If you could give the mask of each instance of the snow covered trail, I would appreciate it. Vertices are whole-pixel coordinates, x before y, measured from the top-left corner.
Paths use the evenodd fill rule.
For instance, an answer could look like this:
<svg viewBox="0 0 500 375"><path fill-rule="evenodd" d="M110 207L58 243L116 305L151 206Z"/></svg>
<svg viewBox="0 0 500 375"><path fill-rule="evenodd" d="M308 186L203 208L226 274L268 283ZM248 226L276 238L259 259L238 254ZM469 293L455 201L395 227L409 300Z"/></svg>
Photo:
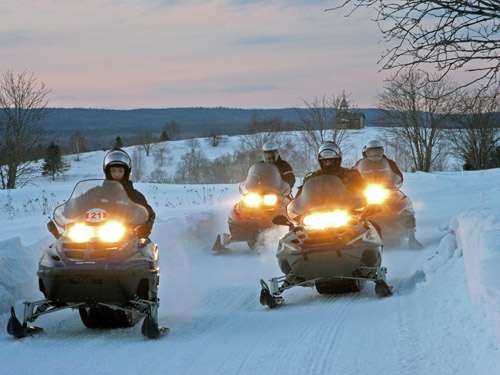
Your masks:
<svg viewBox="0 0 500 375"><path fill-rule="evenodd" d="M494 197L500 171L485 174L481 187L484 196L473 197L469 191L479 184L475 175L465 179L457 175L411 175L407 177L408 192L415 202L420 237L426 246L422 251L387 249L384 254L389 280L397 288L394 296L384 299L375 297L372 285L368 285L362 293L337 297L325 297L306 287L285 293L286 304L277 310L264 309L258 302L260 278L267 278L280 274L274 254L281 228L264 236L260 256L244 250L243 246L233 254L214 256L210 249L216 233L225 230L227 207L215 204L213 208L176 210L160 216L153 237L160 245L162 267L160 321L172 329L169 335L156 342L143 340L139 327L112 331L92 331L84 328L75 312L65 312L42 318L37 322L47 331L39 336L16 341L5 335L0 336L0 373L8 375L70 371L74 374L134 374L138 373L161 374L353 374L382 372L386 374L448 374L495 373L500 363L499 349L492 331L481 312L469 300L464 262L446 228L452 217L465 209L476 206L498 204ZM4 328L6 317L2 316L0 323Z"/></svg>

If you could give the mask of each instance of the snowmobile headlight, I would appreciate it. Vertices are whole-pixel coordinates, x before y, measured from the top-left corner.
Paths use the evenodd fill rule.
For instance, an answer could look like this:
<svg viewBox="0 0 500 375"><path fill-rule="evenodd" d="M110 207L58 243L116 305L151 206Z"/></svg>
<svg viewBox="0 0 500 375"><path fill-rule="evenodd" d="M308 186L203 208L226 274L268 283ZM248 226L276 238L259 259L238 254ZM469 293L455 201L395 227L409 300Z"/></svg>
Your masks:
<svg viewBox="0 0 500 375"><path fill-rule="evenodd" d="M94 228L85 224L81 223L76 223L69 228L67 236L70 240L77 243L81 243L88 242L94 235Z"/></svg>
<svg viewBox="0 0 500 375"><path fill-rule="evenodd" d="M347 225L351 219L351 218L348 212L344 210L336 210L327 212L313 213L308 215L303 218L303 223L307 229L319 230L323 230L333 228L338 228Z"/></svg>
<svg viewBox="0 0 500 375"><path fill-rule="evenodd" d="M368 204L381 204L385 202L388 197L390 193L390 191L381 185L374 184L370 184L365 190L364 193L365 197L367 200Z"/></svg>
<svg viewBox="0 0 500 375"><path fill-rule="evenodd" d="M273 206L277 204L278 200L278 196L274 194L267 194L263 196L263 204L266 206Z"/></svg>
<svg viewBox="0 0 500 375"><path fill-rule="evenodd" d="M262 201L262 199L260 195L256 193L249 193L243 196L243 203L248 207L252 208L256 208L260 206Z"/></svg>
<svg viewBox="0 0 500 375"><path fill-rule="evenodd" d="M115 243L121 240L125 235L126 230L125 226L121 223L116 221L109 221L98 227L97 234L100 241L105 242L111 243Z"/></svg>

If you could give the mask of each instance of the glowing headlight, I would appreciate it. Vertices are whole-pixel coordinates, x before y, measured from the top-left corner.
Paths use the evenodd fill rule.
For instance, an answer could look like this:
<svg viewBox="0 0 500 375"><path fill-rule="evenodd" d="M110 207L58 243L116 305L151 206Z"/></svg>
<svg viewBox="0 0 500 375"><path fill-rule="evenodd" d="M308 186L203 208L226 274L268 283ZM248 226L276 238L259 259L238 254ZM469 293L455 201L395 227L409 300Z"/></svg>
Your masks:
<svg viewBox="0 0 500 375"><path fill-rule="evenodd" d="M248 193L243 197L243 201L246 206L248 207L255 208L260 206L262 201L262 199L260 195L256 193Z"/></svg>
<svg viewBox="0 0 500 375"><path fill-rule="evenodd" d="M273 194L266 194L265 196L264 194L263 201L264 205L269 206L273 206L277 204L278 199L277 195Z"/></svg>
<svg viewBox="0 0 500 375"><path fill-rule="evenodd" d="M367 200L368 204L382 204L388 197L390 193L390 191L381 185L372 184L367 187L364 193L365 196Z"/></svg>
<svg viewBox="0 0 500 375"><path fill-rule="evenodd" d="M120 241L124 237L126 230L125 226L118 222L114 221L110 221L98 227L97 235L100 241L112 243Z"/></svg>
<svg viewBox="0 0 500 375"><path fill-rule="evenodd" d="M77 243L81 243L88 242L94 235L94 228L85 224L81 223L77 223L70 227L67 235L70 240Z"/></svg>
<svg viewBox="0 0 500 375"><path fill-rule="evenodd" d="M321 230L332 228L336 228L341 227L349 223L350 219L350 216L348 212L343 210L337 210L328 212L315 213L305 216L303 220L303 223L308 229Z"/></svg>

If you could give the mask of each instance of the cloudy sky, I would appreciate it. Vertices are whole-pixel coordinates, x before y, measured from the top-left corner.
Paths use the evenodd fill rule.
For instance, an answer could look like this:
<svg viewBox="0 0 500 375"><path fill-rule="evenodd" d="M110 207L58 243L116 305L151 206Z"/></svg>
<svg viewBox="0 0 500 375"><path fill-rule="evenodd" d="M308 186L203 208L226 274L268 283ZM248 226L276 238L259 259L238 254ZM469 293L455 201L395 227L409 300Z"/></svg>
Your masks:
<svg viewBox="0 0 500 375"><path fill-rule="evenodd" d="M343 12L323 12L335 2L324 0L215 0L211 1L181 0L1 0L0 5L0 70L31 71L52 88L50 106L120 108L190 106L226 106L246 108L300 106L303 100L326 94L348 92L359 107L376 106L376 94L381 91L387 72L380 73L377 61L384 48L378 28L365 10L346 19Z"/></svg>

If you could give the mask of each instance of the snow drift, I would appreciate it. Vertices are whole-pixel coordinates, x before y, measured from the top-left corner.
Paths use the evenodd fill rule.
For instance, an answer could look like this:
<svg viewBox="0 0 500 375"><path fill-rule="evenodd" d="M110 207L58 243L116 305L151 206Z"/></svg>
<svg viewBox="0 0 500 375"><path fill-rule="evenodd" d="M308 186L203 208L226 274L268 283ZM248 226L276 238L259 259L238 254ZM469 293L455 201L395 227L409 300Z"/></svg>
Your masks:
<svg viewBox="0 0 500 375"><path fill-rule="evenodd" d="M19 237L15 237L8 240L0 241L0 313L6 312L13 304L22 299L31 297L36 289L34 274L36 274L37 255L38 251L34 249L41 247L42 244L38 244L28 247L23 246ZM33 254L35 250L37 253Z"/></svg>
<svg viewBox="0 0 500 375"><path fill-rule="evenodd" d="M479 304L494 326L499 343L500 341L500 229L500 214L497 210L484 209L480 210L470 210L459 215L455 222L455 226L458 248L463 252L468 285L472 301Z"/></svg>

